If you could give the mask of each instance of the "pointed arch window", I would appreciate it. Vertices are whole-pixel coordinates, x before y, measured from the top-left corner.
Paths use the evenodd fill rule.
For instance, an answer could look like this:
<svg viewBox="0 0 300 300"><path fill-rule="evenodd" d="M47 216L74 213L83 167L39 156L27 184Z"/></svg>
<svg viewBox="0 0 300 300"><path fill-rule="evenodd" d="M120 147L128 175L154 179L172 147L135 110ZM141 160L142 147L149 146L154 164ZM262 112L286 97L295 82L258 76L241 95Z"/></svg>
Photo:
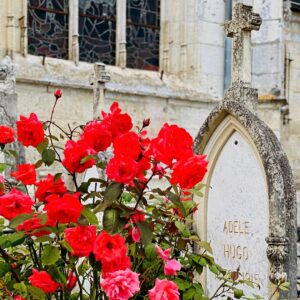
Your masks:
<svg viewBox="0 0 300 300"><path fill-rule="evenodd" d="M160 16L160 0L28 0L28 54L38 55L77 61L93 62L102 62L109 65L118 64L123 67L148 70L158 70L159 62ZM117 27L117 16L122 20Z"/></svg>
<svg viewBox="0 0 300 300"><path fill-rule="evenodd" d="M159 62L159 47L160 25L160 0L127 0L127 18L126 37L127 63L127 67L131 68L151 70L158 70Z"/></svg>
<svg viewBox="0 0 300 300"><path fill-rule="evenodd" d="M28 54L47 56L57 58L68 59L68 40L69 12L69 0L28 0L28 41Z"/></svg>
<svg viewBox="0 0 300 300"><path fill-rule="evenodd" d="M116 0L79 0L79 56L81 61L94 62L100 61L111 66L115 64L116 46Z"/></svg>

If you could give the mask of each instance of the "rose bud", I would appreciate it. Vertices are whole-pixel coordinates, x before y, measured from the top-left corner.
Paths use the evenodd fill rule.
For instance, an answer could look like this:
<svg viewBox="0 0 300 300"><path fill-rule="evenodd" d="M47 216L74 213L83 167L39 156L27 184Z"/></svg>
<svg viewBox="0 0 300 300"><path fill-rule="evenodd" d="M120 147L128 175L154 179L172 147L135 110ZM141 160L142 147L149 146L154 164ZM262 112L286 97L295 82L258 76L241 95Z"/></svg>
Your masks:
<svg viewBox="0 0 300 300"><path fill-rule="evenodd" d="M54 95L56 98L57 99L61 98L62 94L62 93L60 89L56 89L54 93Z"/></svg>
<svg viewBox="0 0 300 300"><path fill-rule="evenodd" d="M147 118L143 120L143 128L149 126L150 124L150 118Z"/></svg>

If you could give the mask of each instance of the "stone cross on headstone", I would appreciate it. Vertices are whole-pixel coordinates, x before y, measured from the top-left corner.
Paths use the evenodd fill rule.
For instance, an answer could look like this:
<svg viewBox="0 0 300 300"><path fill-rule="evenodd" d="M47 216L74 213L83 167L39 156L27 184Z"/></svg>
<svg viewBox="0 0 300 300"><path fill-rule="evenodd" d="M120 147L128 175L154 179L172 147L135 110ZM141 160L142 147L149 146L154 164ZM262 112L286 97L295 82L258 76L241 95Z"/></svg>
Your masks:
<svg viewBox="0 0 300 300"><path fill-rule="evenodd" d="M254 109L257 96L256 90L251 88L251 30L259 30L262 20L258 14L252 12L252 7L239 3L235 5L233 12L233 19L225 23L225 31L227 36L233 38L233 48L232 71L232 83L230 88L225 95L225 99L235 99L247 103L248 107Z"/></svg>
<svg viewBox="0 0 300 300"><path fill-rule="evenodd" d="M234 7L233 20L225 24L225 29L228 36L233 38L233 64L232 85L226 93L225 97L209 115L200 130L194 144L194 150L196 154L206 154L209 162L209 168L206 176L203 181L206 185L204 194L204 198L194 198L200 203L197 218L197 229L201 237L211 242L216 261L227 270L232 271L239 269L239 278L249 280L261 286L260 290L254 290L242 288L250 297L252 293L261 295L265 299L269 299L276 291L270 282L277 284L288 279L290 283L289 291L280 295L276 295L276 299L297 300L296 285L297 258L296 247L296 196L291 168L280 143L274 133L255 113L255 107L258 100L258 91L251 87L251 30L258 30L261 23L261 18L252 12L252 7L242 4L238 4ZM206 278L206 288L209 295L213 294L220 284L212 273L208 272Z"/></svg>

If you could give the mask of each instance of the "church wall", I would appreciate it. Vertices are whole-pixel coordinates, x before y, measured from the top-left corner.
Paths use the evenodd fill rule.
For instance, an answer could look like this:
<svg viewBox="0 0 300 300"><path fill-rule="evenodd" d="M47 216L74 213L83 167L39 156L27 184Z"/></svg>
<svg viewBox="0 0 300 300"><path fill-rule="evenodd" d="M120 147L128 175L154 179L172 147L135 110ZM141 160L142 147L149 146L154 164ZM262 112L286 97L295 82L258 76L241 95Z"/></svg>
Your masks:
<svg viewBox="0 0 300 300"><path fill-rule="evenodd" d="M300 13L294 12L291 17L291 21L289 25L286 29L287 31L286 54L287 84L288 93L287 94L290 114L289 116L290 120L285 129L285 134L286 138L284 142L285 148L293 168L297 186L297 189L300 189L300 154L299 150L300 138L300 88L299 84L300 80ZM299 222L300 224L300 217Z"/></svg>
<svg viewBox="0 0 300 300"><path fill-rule="evenodd" d="M150 133L154 134L164 122L178 123L188 129L194 136L211 108L224 96L224 38L225 2L221 0L166 0L162 2L161 17L160 68L159 72L128 69L115 66L107 66L107 70L111 75L111 81L106 84L106 109L113 100L119 101L124 109L132 113L135 120L141 121L145 117L152 117L153 121ZM26 39L22 41L23 32L21 20L26 17L26 0L3 0L0 6L4 13L0 14L0 22L7 25L0 27L0 55L12 54L16 65L17 89L19 102L18 109L19 114L27 114L31 110L35 110L41 118L45 118L53 100L52 92L57 88L63 89L63 97L59 103L57 115L58 119L71 122L90 120L93 115L93 90L91 85L93 69L93 64L80 62L76 65L76 59L69 60L60 60L27 55ZM285 97L284 82L284 56L285 56L283 11L282 0L249 0L254 7L254 11L260 13L263 19L261 30L253 33L253 72L252 79L255 87L259 88L259 94L266 100L259 104L259 116L272 128L279 138L288 137L288 142L284 145L293 166L295 176L300 187L300 157L296 150L299 139L299 89L297 82L300 73L299 40L299 23L293 22L293 36L290 45L294 61L291 64L290 99L291 123L283 128L280 114L281 100Z"/></svg>
<svg viewBox="0 0 300 300"><path fill-rule="evenodd" d="M254 88L258 88L260 95L266 95L276 93L276 96L283 96L284 92L284 50L283 35L284 25L282 9L282 0L272 1L274 0L254 0L253 7L254 12L259 13L263 20L260 30L252 33L253 59L252 79Z"/></svg>

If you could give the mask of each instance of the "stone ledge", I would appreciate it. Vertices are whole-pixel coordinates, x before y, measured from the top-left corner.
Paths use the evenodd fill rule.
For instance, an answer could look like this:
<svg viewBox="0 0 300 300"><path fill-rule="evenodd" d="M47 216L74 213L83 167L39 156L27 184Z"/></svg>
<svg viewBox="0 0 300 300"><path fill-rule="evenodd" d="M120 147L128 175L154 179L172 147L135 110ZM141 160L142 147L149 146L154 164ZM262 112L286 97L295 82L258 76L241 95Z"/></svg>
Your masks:
<svg viewBox="0 0 300 300"><path fill-rule="evenodd" d="M181 80L176 76L164 74L162 80L159 72L122 68L114 66L106 66L107 71L110 73L111 81L106 84L106 90L113 92L149 96L149 95L161 98L176 98L190 101L194 101L211 103L221 99L217 99L211 95L203 93L194 85L186 83ZM14 60L16 68L16 76L17 82L28 84L65 87L70 88L92 90L91 81L93 70L93 64L81 62L76 66L73 61L55 59L47 57L44 62L42 57L29 55L26 57L17 54Z"/></svg>

